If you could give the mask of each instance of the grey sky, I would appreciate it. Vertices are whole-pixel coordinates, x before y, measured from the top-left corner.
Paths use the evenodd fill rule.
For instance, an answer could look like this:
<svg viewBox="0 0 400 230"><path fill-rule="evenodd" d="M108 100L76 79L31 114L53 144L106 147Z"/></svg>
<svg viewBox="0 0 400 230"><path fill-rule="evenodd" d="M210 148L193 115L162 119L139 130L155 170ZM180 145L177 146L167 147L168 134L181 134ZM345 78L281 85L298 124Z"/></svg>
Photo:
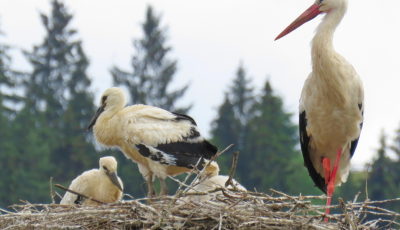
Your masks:
<svg viewBox="0 0 400 230"><path fill-rule="evenodd" d="M251 0L247 1L229 0L204 0L200 1L174 0L145 1L139 0L100 1L92 0L66 0L66 5L75 16L70 27L78 30L78 37L83 40L84 49L90 59L89 75L93 80L92 88L96 94L97 100L105 89L111 86L110 68L115 65L130 71L130 63L133 52L132 39L142 37L140 24L144 19L146 4L153 4L157 13L163 13L162 24L168 26L169 45L173 47L171 58L178 59L178 72L172 87L179 87L190 81L190 87L182 103L187 104L193 102L194 106L189 115L194 117L203 133L208 133L212 119L216 116L216 109L223 99L223 95L231 81L241 59L257 90L261 88L268 75L277 94L283 97L287 110L295 114L293 121L297 122L297 113L298 101L304 81L311 71L310 48L309 44L322 15L278 41L273 41L276 36L314 2L310 0ZM399 12L400 0L388 0L384 2L369 0L349 0L349 8L347 14L335 34L334 44L337 51L351 62L363 80L365 91L365 121L358 148L353 159L353 164L360 165L370 160L374 151L378 146L378 137L383 127L392 140L394 131L400 126L400 111L398 107L400 95L399 73L400 57L400 16ZM42 43L44 31L39 19L39 12L49 13L50 7L49 0L0 0L0 27L7 35L0 40L17 47L11 52L13 59L13 68L29 71L29 65L22 56L19 48L31 50L32 46Z"/></svg>

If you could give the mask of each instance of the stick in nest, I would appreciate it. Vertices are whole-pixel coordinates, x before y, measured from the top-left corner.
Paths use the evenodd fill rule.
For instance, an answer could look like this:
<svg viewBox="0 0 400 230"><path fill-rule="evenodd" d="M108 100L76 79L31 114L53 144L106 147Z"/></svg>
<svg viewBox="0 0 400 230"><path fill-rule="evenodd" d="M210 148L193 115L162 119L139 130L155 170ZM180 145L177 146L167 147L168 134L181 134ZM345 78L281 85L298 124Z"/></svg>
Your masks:
<svg viewBox="0 0 400 230"><path fill-rule="evenodd" d="M342 210L348 223L349 223L351 227L350 229L355 230L357 230L356 226L352 220L351 219L346 209L346 207L342 198L339 198L339 203Z"/></svg>
<svg viewBox="0 0 400 230"><path fill-rule="evenodd" d="M215 155L206 163L204 167L197 175L193 180L191 184L185 189L184 193L186 193L192 189L195 185L196 180L197 181L201 182L202 181L198 180L204 173L206 169L211 163L213 161L218 157L229 149L229 148L234 145L232 144L223 150L224 151L219 152ZM183 183L185 183L186 179L185 180ZM179 192L179 189L178 190Z"/></svg>
<svg viewBox="0 0 400 230"><path fill-rule="evenodd" d="M52 200L52 204L55 204L54 196L56 195L53 194L52 185L52 179L54 178L50 177L50 183L49 181L50 185L50 196Z"/></svg>
<svg viewBox="0 0 400 230"><path fill-rule="evenodd" d="M229 177L225 184L225 187L229 187L227 186L232 185L232 187L236 190L238 190L234 183L232 182L233 176L235 172L238 160L238 157L239 153L237 150L235 153L234 151L234 156L232 165Z"/></svg>
<svg viewBox="0 0 400 230"><path fill-rule="evenodd" d="M106 203L105 203L96 199L92 198L77 192L69 189L58 184L55 184L55 186L62 189L66 191L82 197L96 202L102 204L108 204Z"/></svg>
<svg viewBox="0 0 400 230"><path fill-rule="evenodd" d="M174 197L170 202L167 207L162 213L158 221L155 225L153 225L151 229L156 229L160 227L165 217L170 210L172 206L179 197L181 197L184 192L181 189L188 179L193 173L197 168L197 167L201 160L201 158L200 158L194 167L188 174L182 183L181 182ZM216 154L208 161L203 169L198 173L196 177L191 184L187 188L185 191L188 191L194 187L193 182L197 180L205 171L205 170L210 164L213 161L219 156L230 148L233 144L232 144L222 151Z"/></svg>

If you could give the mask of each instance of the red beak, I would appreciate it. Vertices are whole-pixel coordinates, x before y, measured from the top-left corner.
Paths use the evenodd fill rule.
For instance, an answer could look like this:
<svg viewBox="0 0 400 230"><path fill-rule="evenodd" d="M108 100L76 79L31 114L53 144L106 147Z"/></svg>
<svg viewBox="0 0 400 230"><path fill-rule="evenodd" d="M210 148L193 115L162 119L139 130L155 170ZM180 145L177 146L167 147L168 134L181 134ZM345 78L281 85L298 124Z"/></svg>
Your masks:
<svg viewBox="0 0 400 230"><path fill-rule="evenodd" d="M294 21L283 31L274 39L277 40L288 34L305 23L311 20L317 16L317 15L322 13L322 11L319 11L319 7L321 6L317 5L314 4L310 7L303 13Z"/></svg>

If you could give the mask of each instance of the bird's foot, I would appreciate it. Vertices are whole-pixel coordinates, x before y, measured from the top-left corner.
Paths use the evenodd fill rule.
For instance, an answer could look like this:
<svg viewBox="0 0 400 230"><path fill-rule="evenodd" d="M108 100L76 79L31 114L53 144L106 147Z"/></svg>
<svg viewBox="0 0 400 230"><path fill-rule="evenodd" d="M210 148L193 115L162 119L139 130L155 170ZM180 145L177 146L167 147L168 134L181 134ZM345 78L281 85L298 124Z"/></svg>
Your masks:
<svg viewBox="0 0 400 230"><path fill-rule="evenodd" d="M327 204L325 205L330 206L331 204L331 202L335 187L335 180L332 176L331 179L328 184L327 187L327 193L328 197ZM328 215L329 215L329 207L327 207L326 210L325 214ZM325 218L325 222L328 222L328 218Z"/></svg>
<svg viewBox="0 0 400 230"><path fill-rule="evenodd" d="M155 199L154 198L156 197L156 193L154 189L153 187L153 189L148 191L147 199L148 197L147 203L148 205L153 204Z"/></svg>
<svg viewBox="0 0 400 230"><path fill-rule="evenodd" d="M329 181L327 187L327 194L328 196L327 205L328 207L331 203L331 200L334 192L337 170L342 152L342 149L339 149L337 153L337 154L332 172L331 177L330 175ZM327 208L325 213L326 213L327 216L329 213L329 208ZM328 222L328 218L325 218L325 222ZM324 166L325 168L325 165Z"/></svg>
<svg viewBox="0 0 400 230"><path fill-rule="evenodd" d="M159 195L162 196L168 195L168 190L165 186L165 188L161 188L160 193Z"/></svg>
<svg viewBox="0 0 400 230"><path fill-rule="evenodd" d="M161 179L160 177L160 183L161 187L160 194L159 193L160 197L166 195L168 195L168 189L164 179Z"/></svg>

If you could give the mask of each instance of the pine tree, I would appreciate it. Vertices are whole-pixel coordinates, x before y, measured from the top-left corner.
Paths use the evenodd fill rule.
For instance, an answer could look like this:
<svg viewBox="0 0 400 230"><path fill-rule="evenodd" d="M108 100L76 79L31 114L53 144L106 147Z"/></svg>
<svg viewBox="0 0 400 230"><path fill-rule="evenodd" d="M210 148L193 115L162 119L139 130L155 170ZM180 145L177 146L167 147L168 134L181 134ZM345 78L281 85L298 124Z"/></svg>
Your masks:
<svg viewBox="0 0 400 230"><path fill-rule="evenodd" d="M251 109L255 101L253 93L254 89L250 86L251 80L247 78L245 70L241 62L236 73L236 78L234 79L233 84L230 90L234 113L236 118L240 123L238 134L238 143L237 141L239 151L245 149L245 137L247 134L247 126L248 121L252 118L253 114Z"/></svg>
<svg viewBox="0 0 400 230"><path fill-rule="evenodd" d="M239 151L241 158L246 156L244 152L245 146L245 138L248 132L247 125L248 122L253 115L251 108L255 100L253 93L253 89L251 86L251 81L247 76L242 63L240 63L233 82L225 96L224 103L218 108L218 118L213 121L211 133L212 137L211 142L216 145L219 149L223 149L231 144L235 145L222 155L218 161L222 172L228 173L232 164L233 154L234 151ZM240 160L237 166L237 171L239 172L244 170L243 160Z"/></svg>
<svg viewBox="0 0 400 230"><path fill-rule="evenodd" d="M11 63L11 59L8 54L9 46L0 42L0 138L0 176L0 186L2 189L0 192L0 207L5 207L8 205L10 191L10 184L12 184L11 175L12 169L9 164L11 159L15 158L18 153L15 147L15 142L12 140L14 129L12 118L15 115L16 111L12 104L19 102L19 98L14 95L3 92L3 89L12 90L16 87L13 80L15 79L15 73L10 67ZM0 36L3 35L0 30ZM9 106L5 106L7 102Z"/></svg>
<svg viewBox="0 0 400 230"><path fill-rule="evenodd" d="M291 122L292 114L288 113L284 111L282 99L275 95L268 79L262 91L262 95L260 100L254 104L253 109L256 115L249 123L249 133L246 140L246 147L245 151L246 157L242 157L243 164L247 167L241 175L243 180L248 187L255 187L261 191L265 191L272 188L288 192L301 192L300 187L307 189L307 186L300 185L296 178L305 179L303 184L307 184L312 188L311 180L308 177L305 169L302 165L301 156L297 147L298 143L297 126Z"/></svg>
<svg viewBox="0 0 400 230"><path fill-rule="evenodd" d="M43 13L40 15L42 23L46 31L46 36L43 42L40 46L34 46L33 52L23 51L25 56L32 65L34 69L26 83L26 95L29 99L30 103L28 103L32 112L45 111L47 121L51 126L56 127L60 124L55 124L62 112L66 104L65 94L66 88L65 81L68 81L72 70L68 68L68 57L71 53L73 45L67 41L75 34L74 30L65 29L72 18L72 15L68 14L63 4L55 0L52 1L52 12L50 18Z"/></svg>
<svg viewBox="0 0 400 230"><path fill-rule="evenodd" d="M387 156L387 152L386 154L387 149L386 140L387 138L383 130L380 137L380 147L377 151L376 157L372 164L371 168L371 172L369 173L368 186L369 193L372 200L382 200L389 199L390 190L392 181L389 179L390 175L390 170L391 160Z"/></svg>
<svg viewBox="0 0 400 230"><path fill-rule="evenodd" d="M17 79L20 79L19 73L15 71L10 68L11 62L11 58L8 54L8 50L10 49L10 46L5 44L0 43L0 113L8 118L12 118L10 117L16 114L16 110L15 106L8 106L5 104L14 105L21 102L22 98L14 94L4 93L3 90L6 89L9 91L13 91L16 87ZM3 34L0 29L0 38Z"/></svg>
<svg viewBox="0 0 400 230"><path fill-rule="evenodd" d="M371 166L371 170L369 174L368 183L368 188L369 198L372 200L383 200L396 198L400 196L399 190L399 186L396 182L398 179L398 166L399 166L398 162L392 160L387 156L387 152L388 148L386 143L387 137L383 130L380 137L380 147L377 151L375 158ZM385 203L379 204L376 206L394 211L400 211L400 209L397 203L389 202L391 203Z"/></svg>
<svg viewBox="0 0 400 230"><path fill-rule="evenodd" d="M89 62L81 46L81 42L77 42L74 48L75 58L73 64L73 69L70 80L66 83L69 94L66 109L61 117L62 125L62 138L52 160L54 164L58 165L57 170L53 172L53 176L59 181L67 183L73 178L84 170L98 167L99 156L93 145L94 141L92 132L86 132L86 129L94 113L93 98L92 94L87 90L90 86L91 82L86 73Z"/></svg>
<svg viewBox="0 0 400 230"><path fill-rule="evenodd" d="M30 165L30 174L21 174L19 179L23 181L28 179L30 183L37 183L35 202L43 202L38 198L48 198L48 179L53 176L55 182L67 185L78 175L84 171L98 166L99 156L94 148L92 134L86 131L86 127L94 113L92 94L88 90L91 82L86 73L89 62L82 48L81 40L76 39L76 30L69 28L69 24L73 18L61 0L51 0L51 15L40 14L46 33L43 43L34 47L32 52L24 51L24 54L33 67L33 70L24 81L24 85L26 92L25 108L17 115L18 125L25 124L25 128L30 127L29 132L20 139L27 143L17 147L21 157L17 164L28 164L30 160L38 163ZM16 133L23 132L22 127Z"/></svg>
<svg viewBox="0 0 400 230"><path fill-rule="evenodd" d="M396 130L395 133L396 136L395 136L393 145L389 148L396 154L398 159L397 162L400 162L400 128Z"/></svg>
<svg viewBox="0 0 400 230"><path fill-rule="evenodd" d="M130 73L115 67L111 71L112 76L114 81L114 85L121 86L126 86L130 93L131 99L133 104L146 104L181 113L187 113L191 106L179 108L174 104L182 97L188 88L188 84L180 89L173 91L168 90L169 86L172 81L177 69L177 61L168 59L167 54L171 51L171 47L165 45L167 38L165 29L160 28L161 17L155 14L153 7L148 6L146 13L146 21L141 25L144 33L144 38L135 40L134 45L136 53L132 59L133 72Z"/></svg>
<svg viewBox="0 0 400 230"><path fill-rule="evenodd" d="M230 145L237 143L240 125L239 121L236 118L234 114L234 108L229 98L228 93L225 93L225 98L223 104L219 107L218 112L218 117L211 123L212 131L211 130L212 136L211 143L217 146L220 150L224 149ZM232 163L232 150L236 147L232 147L229 151L221 156L218 160L219 165L222 172L228 172Z"/></svg>
<svg viewBox="0 0 400 230"><path fill-rule="evenodd" d="M51 201L49 194L49 180L55 167L50 160L50 156L51 150L55 148L56 144L54 136L54 131L46 122L46 118L44 112L38 112L33 117L29 107L24 107L18 114L12 124L13 128L12 132L9 137L10 142L5 151L9 155L0 161L5 164L0 169L8 173L2 173L1 181L5 184L1 185L2 190L7 194L1 198L2 203L6 206L19 203L19 200L26 200L32 203L50 203Z"/></svg>

